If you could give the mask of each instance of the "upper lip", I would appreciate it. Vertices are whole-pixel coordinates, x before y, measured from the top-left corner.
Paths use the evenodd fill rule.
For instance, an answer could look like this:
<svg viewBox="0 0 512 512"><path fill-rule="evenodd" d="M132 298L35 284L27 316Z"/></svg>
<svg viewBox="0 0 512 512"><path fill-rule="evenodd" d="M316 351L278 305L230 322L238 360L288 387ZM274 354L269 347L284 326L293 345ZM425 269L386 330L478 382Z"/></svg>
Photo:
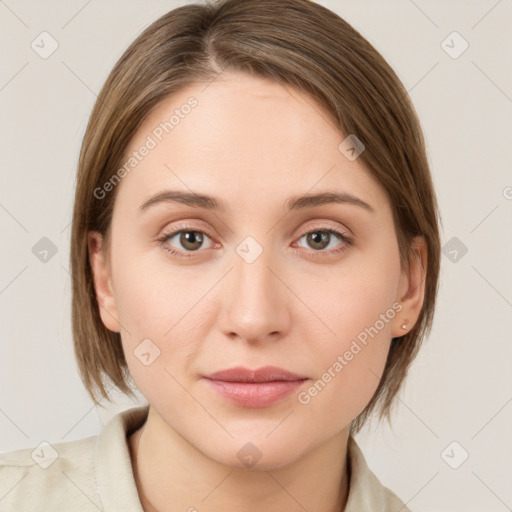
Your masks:
<svg viewBox="0 0 512 512"><path fill-rule="evenodd" d="M204 377L211 380L217 380L231 382L251 382L255 383L277 381L288 381L303 380L307 378L275 366L267 366L257 369L252 370L241 366L218 371Z"/></svg>

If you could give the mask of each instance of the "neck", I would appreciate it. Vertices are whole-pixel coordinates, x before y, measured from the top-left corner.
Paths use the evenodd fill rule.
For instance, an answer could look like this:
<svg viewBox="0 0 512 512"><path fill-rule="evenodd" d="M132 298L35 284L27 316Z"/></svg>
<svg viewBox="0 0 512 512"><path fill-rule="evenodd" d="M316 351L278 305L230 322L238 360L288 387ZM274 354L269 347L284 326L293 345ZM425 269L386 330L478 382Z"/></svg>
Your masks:
<svg viewBox="0 0 512 512"><path fill-rule="evenodd" d="M134 475L141 503L145 512L172 512L176 511L203 512L220 510L224 512L239 511L255 512L263 509L267 512L314 510L320 512L343 512L348 497L349 479L346 462L348 435L347 429L288 465L278 469L264 470L241 468L223 465L203 454L163 421L156 411L150 406L148 417L144 425L129 436L129 446Z"/></svg>

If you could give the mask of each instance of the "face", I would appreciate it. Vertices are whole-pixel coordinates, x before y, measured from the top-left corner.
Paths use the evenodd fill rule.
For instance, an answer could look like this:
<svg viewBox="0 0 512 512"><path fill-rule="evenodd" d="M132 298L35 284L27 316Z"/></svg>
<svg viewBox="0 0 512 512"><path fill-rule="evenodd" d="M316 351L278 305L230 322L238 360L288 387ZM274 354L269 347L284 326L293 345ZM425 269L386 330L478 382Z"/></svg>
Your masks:
<svg viewBox="0 0 512 512"><path fill-rule="evenodd" d="M340 132L320 105L301 93L268 80L239 73L223 74L209 85L190 86L165 101L147 117L128 147L127 160L136 150L140 158L117 186L110 243L110 272L93 246L94 234L89 238L102 319L108 329L121 332L123 348L132 378L164 422L205 455L226 465L241 466L238 450L250 441L263 454L266 468L285 466L336 436L341 436L373 396L382 374L392 337L405 334L398 326L405 320L397 301L405 297L410 281L402 274L390 203L383 188L370 175L359 158L350 160L338 147L347 136ZM235 402L203 376L234 367L256 369L269 365L279 367L306 379L289 386L288 393L275 402ZM217 209L204 200L186 204L184 199L148 201L166 190L215 197ZM291 205L292 198L323 193L351 195L361 202L299 201ZM165 124L174 114L172 130Z"/></svg>

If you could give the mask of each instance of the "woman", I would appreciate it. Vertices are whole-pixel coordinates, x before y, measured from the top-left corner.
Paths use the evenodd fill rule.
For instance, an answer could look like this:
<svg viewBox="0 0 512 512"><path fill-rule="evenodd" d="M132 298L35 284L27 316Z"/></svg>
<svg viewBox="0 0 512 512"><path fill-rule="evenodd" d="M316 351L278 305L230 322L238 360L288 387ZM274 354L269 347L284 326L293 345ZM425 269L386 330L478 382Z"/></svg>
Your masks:
<svg viewBox="0 0 512 512"><path fill-rule="evenodd" d="M384 59L359 33L333 12L308 0L223 0L177 8L154 22L129 47L113 69L97 99L83 140L78 169L71 242L74 344L82 379L92 399L107 398L112 385L131 395L135 384L149 404L117 414L98 436L1 455L0 479L10 490L2 503L21 510L234 511L408 511L402 500L382 485L368 467L354 437L372 412L389 419L393 400L433 321L440 263L439 216L419 121L402 84Z"/></svg>

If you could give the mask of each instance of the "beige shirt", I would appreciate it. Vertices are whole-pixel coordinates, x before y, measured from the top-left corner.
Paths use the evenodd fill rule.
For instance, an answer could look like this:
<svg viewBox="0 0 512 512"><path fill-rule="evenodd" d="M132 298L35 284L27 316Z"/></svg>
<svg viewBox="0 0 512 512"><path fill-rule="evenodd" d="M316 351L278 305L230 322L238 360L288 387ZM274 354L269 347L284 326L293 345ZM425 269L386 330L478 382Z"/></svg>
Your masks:
<svg viewBox="0 0 512 512"><path fill-rule="evenodd" d="M53 445L41 444L37 447L0 454L0 511L5 512L122 512L143 512L139 499L133 474L127 436L144 424L150 407L146 405L124 411L114 416L98 435L74 441L57 443ZM345 512L411 512L393 492L383 486L367 465L362 452L353 438L349 438L348 453L350 468L350 488Z"/></svg>

